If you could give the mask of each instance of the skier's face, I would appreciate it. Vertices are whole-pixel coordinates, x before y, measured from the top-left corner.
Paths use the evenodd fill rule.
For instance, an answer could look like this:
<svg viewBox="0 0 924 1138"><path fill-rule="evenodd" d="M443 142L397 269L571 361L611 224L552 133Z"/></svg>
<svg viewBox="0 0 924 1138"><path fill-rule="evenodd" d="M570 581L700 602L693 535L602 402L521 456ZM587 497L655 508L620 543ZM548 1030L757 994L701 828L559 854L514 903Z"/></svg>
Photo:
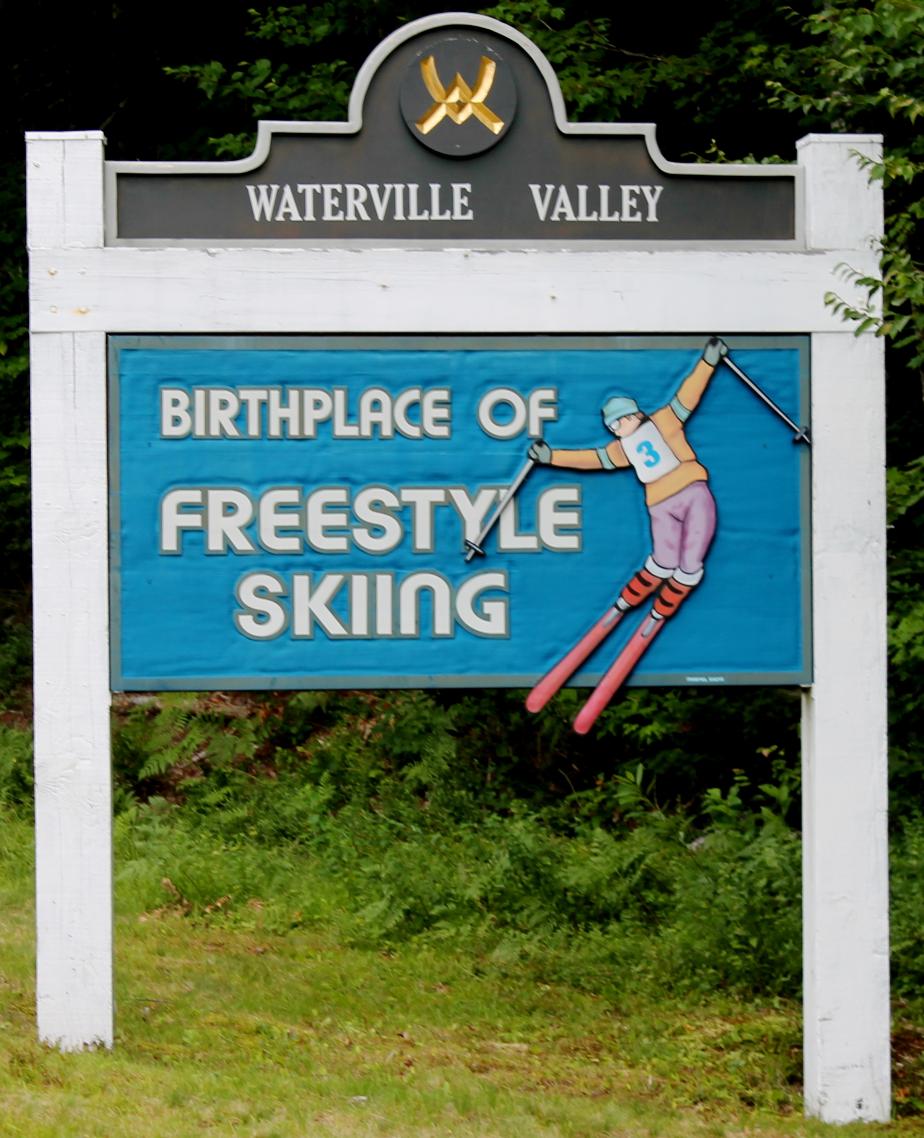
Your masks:
<svg viewBox="0 0 924 1138"><path fill-rule="evenodd" d="M641 422L642 416L636 412L622 417L610 426L610 429L617 438L624 438L629 436L637 429Z"/></svg>

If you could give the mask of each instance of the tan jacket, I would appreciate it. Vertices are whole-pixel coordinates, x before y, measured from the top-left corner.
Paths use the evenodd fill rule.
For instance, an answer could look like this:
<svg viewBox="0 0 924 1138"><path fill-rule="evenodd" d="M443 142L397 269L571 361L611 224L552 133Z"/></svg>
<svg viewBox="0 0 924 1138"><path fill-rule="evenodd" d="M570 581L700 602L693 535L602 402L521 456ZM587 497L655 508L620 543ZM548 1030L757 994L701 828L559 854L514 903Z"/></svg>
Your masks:
<svg viewBox="0 0 924 1138"><path fill-rule="evenodd" d="M654 412L649 418L666 443L671 456L670 469L663 475L645 483L646 505L655 505L695 482L708 480L708 472L699 462L684 433L684 422L698 405L715 370L701 359L688 377L684 380L670 404ZM626 454L625 445L630 445L634 435L629 435L625 443L616 437L605 447L594 449L552 450L551 465L564 468L590 470L611 470L628 468L634 465Z"/></svg>

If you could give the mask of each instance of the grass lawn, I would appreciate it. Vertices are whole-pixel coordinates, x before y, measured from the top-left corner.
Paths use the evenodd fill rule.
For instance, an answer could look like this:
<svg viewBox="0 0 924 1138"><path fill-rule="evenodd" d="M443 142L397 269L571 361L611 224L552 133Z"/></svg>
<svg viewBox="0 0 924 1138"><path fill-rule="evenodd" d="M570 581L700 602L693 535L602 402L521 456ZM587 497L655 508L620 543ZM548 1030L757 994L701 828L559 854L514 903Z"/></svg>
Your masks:
<svg viewBox="0 0 924 1138"><path fill-rule="evenodd" d="M261 929L258 902L250 929L190 919L170 909L142 915L121 913L117 921L117 1037L114 1051L64 1055L35 1043L32 911L28 882L17 880L0 889L0 1135L48 1138L228 1135L262 1138L446 1138L632 1138L651 1135L819 1135L831 1129L801 1117L798 1007L792 1004L750 1005L722 999L696 1004L638 1002L617 1006L571 987L538 984L515 963L476 958L451 947L410 945L392 954L346 947L329 930L272 934ZM907 1117L889 1126L838 1127L837 1134L924 1134L924 1119Z"/></svg>

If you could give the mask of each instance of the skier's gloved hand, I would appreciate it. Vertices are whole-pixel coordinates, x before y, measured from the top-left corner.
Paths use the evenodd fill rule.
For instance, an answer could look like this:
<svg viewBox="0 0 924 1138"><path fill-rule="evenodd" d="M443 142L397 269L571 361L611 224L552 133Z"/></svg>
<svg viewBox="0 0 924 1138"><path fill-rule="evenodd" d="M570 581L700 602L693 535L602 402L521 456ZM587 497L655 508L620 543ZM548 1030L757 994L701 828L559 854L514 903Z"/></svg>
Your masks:
<svg viewBox="0 0 924 1138"><path fill-rule="evenodd" d="M729 350L727 344L720 337L713 336L707 342L704 348L702 358L709 366L716 367L723 358L727 355Z"/></svg>
<svg viewBox="0 0 924 1138"><path fill-rule="evenodd" d="M533 440L528 449L528 457L533 461L541 465L547 465L551 463L552 459L552 449L543 439Z"/></svg>

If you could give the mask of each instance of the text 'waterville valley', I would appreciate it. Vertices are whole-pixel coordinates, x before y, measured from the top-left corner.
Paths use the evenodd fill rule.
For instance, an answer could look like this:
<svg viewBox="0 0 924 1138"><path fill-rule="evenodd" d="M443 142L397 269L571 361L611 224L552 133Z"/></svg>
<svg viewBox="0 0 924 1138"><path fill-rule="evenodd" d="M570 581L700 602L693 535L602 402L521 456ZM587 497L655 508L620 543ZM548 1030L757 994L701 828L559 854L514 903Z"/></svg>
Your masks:
<svg viewBox="0 0 924 1138"><path fill-rule="evenodd" d="M295 222L332 222L355 223L388 222L467 222L476 220L476 206L471 183L262 183L245 185L254 221L270 223ZM521 189L534 208L539 222L560 223L603 222L616 223L659 223L658 208L664 186L645 184L529 184Z"/></svg>

